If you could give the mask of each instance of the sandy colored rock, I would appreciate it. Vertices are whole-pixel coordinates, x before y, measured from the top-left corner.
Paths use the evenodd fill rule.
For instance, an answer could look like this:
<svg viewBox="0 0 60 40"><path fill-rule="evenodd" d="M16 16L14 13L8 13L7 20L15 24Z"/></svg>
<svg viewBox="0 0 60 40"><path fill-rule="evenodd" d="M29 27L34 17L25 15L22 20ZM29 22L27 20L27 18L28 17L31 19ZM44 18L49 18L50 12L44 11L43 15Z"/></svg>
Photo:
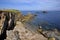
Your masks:
<svg viewBox="0 0 60 40"><path fill-rule="evenodd" d="M7 39L5 40L9 39L7 40L17 40L17 37L15 37L14 32L14 31L18 31L19 33L19 39L22 40L47 40L47 38L46 38L42 35L37 33L33 33L29 30L25 28L23 24L21 22L17 22L17 24L14 29L15 30L7 31Z"/></svg>

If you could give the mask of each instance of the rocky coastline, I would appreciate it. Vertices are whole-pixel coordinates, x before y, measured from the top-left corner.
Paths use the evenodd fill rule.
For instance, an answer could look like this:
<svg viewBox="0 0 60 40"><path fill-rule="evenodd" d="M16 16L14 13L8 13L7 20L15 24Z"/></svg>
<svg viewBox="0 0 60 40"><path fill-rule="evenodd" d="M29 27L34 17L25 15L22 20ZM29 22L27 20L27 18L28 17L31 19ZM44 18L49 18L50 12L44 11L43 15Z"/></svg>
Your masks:
<svg viewBox="0 0 60 40"><path fill-rule="evenodd" d="M43 30L41 26L39 27L41 28L37 29L37 32L31 32L28 28L24 27L28 25L23 24L26 22L30 21L34 19L36 15L28 14L26 16L22 15L20 11L16 10L0 10L0 39L3 40L60 40L59 38L60 36L58 36L59 32L58 34L58 30L54 29L56 30L52 31ZM28 26L28 27L29 27L30 26ZM57 35L56 36L56 34L57 34Z"/></svg>

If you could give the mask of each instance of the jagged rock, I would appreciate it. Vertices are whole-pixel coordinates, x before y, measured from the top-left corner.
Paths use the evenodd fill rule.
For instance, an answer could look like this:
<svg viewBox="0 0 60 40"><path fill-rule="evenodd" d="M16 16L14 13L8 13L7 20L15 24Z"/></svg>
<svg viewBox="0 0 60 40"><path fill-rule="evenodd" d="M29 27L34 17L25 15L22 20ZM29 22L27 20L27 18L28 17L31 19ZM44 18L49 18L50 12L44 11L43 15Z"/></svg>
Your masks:
<svg viewBox="0 0 60 40"><path fill-rule="evenodd" d="M1 10L0 13L0 39L2 40L6 39L6 31L9 30L13 30L15 26L16 20L15 22L16 18L15 20L15 16L14 12L4 11Z"/></svg>
<svg viewBox="0 0 60 40"><path fill-rule="evenodd" d="M11 31L7 31L7 36L6 40L21 40L19 34L19 32L17 31L9 30Z"/></svg>
<svg viewBox="0 0 60 40"><path fill-rule="evenodd" d="M16 12L12 10L11 11L8 10L8 11L7 10L0 11L1 14L0 14L0 22L2 23L0 25L1 26L1 29L0 30L1 32L0 32L0 38L1 40L47 40L47 38L44 37L42 34L38 34L39 33L31 32L30 30L27 29L27 28L25 28L25 25L22 24L22 23L20 22L22 20L25 19L29 21L31 18L33 19L32 17L34 17L34 15L31 15L30 14L25 16L22 15L20 17L19 12L17 12L18 13L18 15L17 14L15 14ZM20 20L20 21L16 21L16 20ZM19 19L19 17L21 18ZM16 25L15 25L16 22ZM13 12L12 11L13 11ZM19 16L18 15L19 15Z"/></svg>
<svg viewBox="0 0 60 40"><path fill-rule="evenodd" d="M15 26L14 30L8 31L7 32L8 36L7 34L7 39L12 40L14 40L18 38L21 40L46 40L48 39L43 36L43 35L36 33L32 32L24 27L26 26L24 25L20 22L18 21L16 26ZM16 35L14 35L17 30L18 32L17 36L19 37L16 37Z"/></svg>
<svg viewBox="0 0 60 40"><path fill-rule="evenodd" d="M49 40L60 40L60 32L56 29L52 30L54 31L49 30L45 30L41 29L43 30L42 32L40 28L38 31L40 33L47 38L49 38Z"/></svg>
<svg viewBox="0 0 60 40"><path fill-rule="evenodd" d="M1 33L1 32L3 25L5 18L4 12L0 12L0 35Z"/></svg>

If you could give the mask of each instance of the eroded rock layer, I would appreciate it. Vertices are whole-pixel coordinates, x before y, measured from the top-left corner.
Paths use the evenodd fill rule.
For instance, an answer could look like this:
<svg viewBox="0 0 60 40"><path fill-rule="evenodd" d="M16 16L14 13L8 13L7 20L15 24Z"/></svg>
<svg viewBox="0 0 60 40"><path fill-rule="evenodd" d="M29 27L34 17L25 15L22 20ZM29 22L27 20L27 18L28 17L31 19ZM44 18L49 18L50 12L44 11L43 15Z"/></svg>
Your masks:
<svg viewBox="0 0 60 40"><path fill-rule="evenodd" d="M25 22L30 21L30 19L32 19L36 16L34 15L29 14L25 16L24 17L21 13L20 15L20 12L13 12L15 11L11 12L13 11L8 11L4 10L3 12L1 9L0 14L0 40L46 40L48 39L43 36L43 35L36 33L32 32L26 28L25 29L25 24L24 26L22 22L23 22L27 21Z"/></svg>

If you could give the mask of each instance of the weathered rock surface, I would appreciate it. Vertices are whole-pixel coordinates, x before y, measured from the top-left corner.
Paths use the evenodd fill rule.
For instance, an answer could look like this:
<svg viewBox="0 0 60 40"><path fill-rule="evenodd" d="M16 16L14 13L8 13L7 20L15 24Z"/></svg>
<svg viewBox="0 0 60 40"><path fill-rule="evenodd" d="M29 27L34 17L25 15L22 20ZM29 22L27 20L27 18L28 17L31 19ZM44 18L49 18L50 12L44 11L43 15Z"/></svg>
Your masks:
<svg viewBox="0 0 60 40"><path fill-rule="evenodd" d="M31 14L27 15L26 16L20 15L20 13L19 12L17 12L17 15L15 11L12 10L10 11L9 10L2 10L2 11L0 10L0 40L47 40L47 38L44 37L43 35L37 33L32 32L26 28L25 28L26 25L24 25L21 23L23 21L24 22L24 21L29 21L30 19L33 19L34 16L36 15L31 15ZM19 20L18 22L17 20ZM15 23L17 24L15 25ZM19 16L18 15L19 15ZM17 22L16 21L17 21ZM21 22L20 22L21 21ZM12 28L13 28L13 29Z"/></svg>
<svg viewBox="0 0 60 40"><path fill-rule="evenodd" d="M13 30L15 26L16 22L16 17L15 19L16 15L15 12L10 11L12 12L0 10L0 40L2 40L6 39L7 34L6 33L7 30Z"/></svg>
<svg viewBox="0 0 60 40"><path fill-rule="evenodd" d="M5 40L46 40L48 39L43 36L43 35L36 33L32 32L24 27L24 26L21 22L17 22L17 24L14 29L14 30L7 31L7 39ZM16 33L17 31L17 35Z"/></svg>
<svg viewBox="0 0 60 40"><path fill-rule="evenodd" d="M28 25L28 23L25 25L26 22L31 21L31 19L33 19L35 17L35 15L31 15L31 14L29 14L24 16L24 15L20 14L20 12L18 12L16 13L16 12L12 12L12 11L2 11L2 12L0 11L0 40L60 40L60 34L56 28L54 31L43 30L40 25L40 28L36 30L34 30L35 28L32 30L30 27L33 27L34 26ZM38 31L38 32L34 32L34 31ZM29 29L31 29L29 30ZM40 32L38 33L38 32ZM35 26L34 27L35 27ZM39 34L40 33L40 34Z"/></svg>

